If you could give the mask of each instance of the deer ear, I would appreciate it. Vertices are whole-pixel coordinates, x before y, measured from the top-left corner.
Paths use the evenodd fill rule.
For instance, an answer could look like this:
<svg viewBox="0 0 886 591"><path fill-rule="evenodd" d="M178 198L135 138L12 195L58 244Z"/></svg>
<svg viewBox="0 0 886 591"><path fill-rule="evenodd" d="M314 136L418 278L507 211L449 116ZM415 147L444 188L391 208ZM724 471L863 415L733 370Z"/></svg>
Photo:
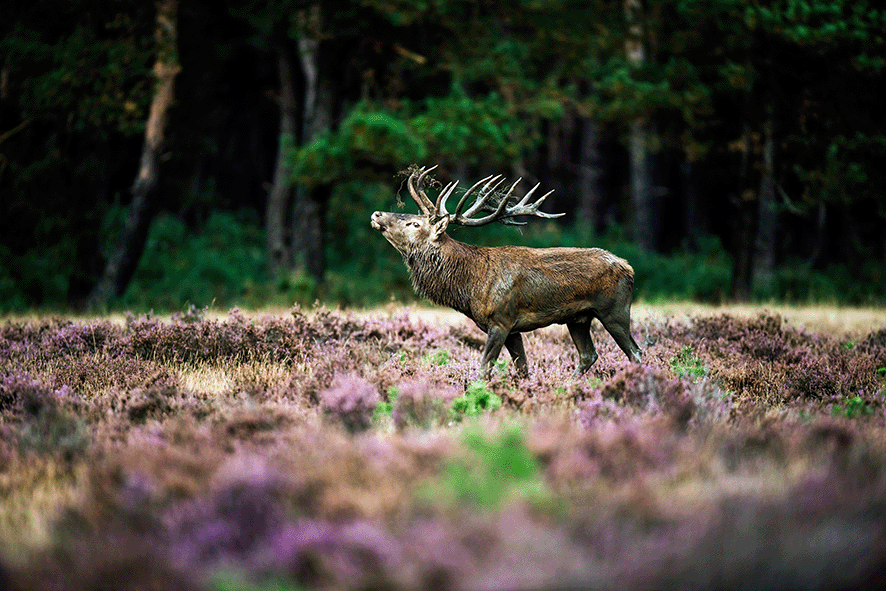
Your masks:
<svg viewBox="0 0 886 591"><path fill-rule="evenodd" d="M441 218L434 222L432 222L431 235L431 239L435 241L439 240L445 232L448 226L449 220L449 216L444 214Z"/></svg>

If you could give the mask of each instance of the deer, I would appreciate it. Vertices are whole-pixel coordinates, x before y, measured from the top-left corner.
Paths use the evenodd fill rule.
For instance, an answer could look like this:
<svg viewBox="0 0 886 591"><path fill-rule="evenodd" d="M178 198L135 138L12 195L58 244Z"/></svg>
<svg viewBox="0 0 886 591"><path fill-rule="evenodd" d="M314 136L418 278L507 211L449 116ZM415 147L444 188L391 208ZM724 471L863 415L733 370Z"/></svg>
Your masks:
<svg viewBox="0 0 886 591"><path fill-rule="evenodd" d="M421 215L375 211L371 215L371 227L376 230L402 254L416 292L437 305L447 306L464 314L486 335L480 370L482 379L489 380L493 366L503 347L507 349L521 378L530 375L521 333L556 324L565 324L578 353L578 364L573 375L577 377L588 371L599 358L590 331L592 320L597 318L631 362L641 362L642 352L630 332L630 310L633 298L633 269L625 260L601 248L533 248L518 246L485 247L459 242L446 234L449 224L477 227L496 222L512 225L525 225L516 216L528 216L551 219L566 215L546 213L538 209L553 190L531 202L538 183L518 201L510 197L521 180L513 183L504 195L497 189L505 180L502 175L489 176L477 182L461 195L453 213L447 211L446 202L455 192L459 181L449 182L432 202L422 184L434 168L412 168L405 184ZM464 206L476 190L475 200L465 211Z"/></svg>

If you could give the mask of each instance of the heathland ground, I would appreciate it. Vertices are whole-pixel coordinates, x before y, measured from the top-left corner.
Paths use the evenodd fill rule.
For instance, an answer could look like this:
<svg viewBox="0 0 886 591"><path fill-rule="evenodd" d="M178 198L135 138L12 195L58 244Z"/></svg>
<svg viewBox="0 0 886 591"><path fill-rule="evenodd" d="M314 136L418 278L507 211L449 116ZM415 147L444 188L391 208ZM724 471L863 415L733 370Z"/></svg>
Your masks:
<svg viewBox="0 0 886 591"><path fill-rule="evenodd" d="M632 331L645 352L643 365L632 365L598 324L592 329L601 358L586 376L572 377L577 357L564 327L550 327L525 336L531 376L520 380L504 354L489 383L477 379L483 334L458 314L437 309L393 306L369 311L284 310L218 312L193 309L174 316L14 317L0 323L0 587L18 589L489 589L826 588L863 586L886 575L886 310L832 307L720 307L637 304Z"/></svg>

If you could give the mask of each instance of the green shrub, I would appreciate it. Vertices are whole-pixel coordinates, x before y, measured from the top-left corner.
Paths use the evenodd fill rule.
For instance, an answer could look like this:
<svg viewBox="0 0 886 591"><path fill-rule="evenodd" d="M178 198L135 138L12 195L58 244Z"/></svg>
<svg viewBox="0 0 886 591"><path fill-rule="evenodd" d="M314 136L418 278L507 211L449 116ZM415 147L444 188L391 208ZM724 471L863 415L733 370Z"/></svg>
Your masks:
<svg viewBox="0 0 886 591"><path fill-rule="evenodd" d="M695 355L694 348L690 345L683 346L678 354L670 360L670 366L674 373L679 377L684 377L689 376L693 378L698 379L705 377L708 371L701 360Z"/></svg>
<svg viewBox="0 0 886 591"><path fill-rule="evenodd" d="M451 407L452 415L455 420L459 420L463 417L475 417L480 415L485 411L491 411L500 408L502 404L502 399L488 388L485 381L478 380L471 383L463 395L454 400Z"/></svg>
<svg viewBox="0 0 886 591"><path fill-rule="evenodd" d="M450 351L443 349L437 349L439 350L427 353L422 357L422 364L430 364L440 366L444 366L448 364L450 359Z"/></svg>
<svg viewBox="0 0 886 591"><path fill-rule="evenodd" d="M544 481L539 462L526 448L523 431L518 425L504 427L497 439L486 435L480 429L470 429L463 434L462 443L471 453L466 459L449 459L445 465L443 477L443 498L458 503L467 502L480 507L494 509L501 507L508 499L519 498L534 501L543 501L549 498L550 494Z"/></svg>
<svg viewBox="0 0 886 591"><path fill-rule="evenodd" d="M209 217L204 226L196 231L189 230L179 218L167 215L159 216L152 226L144 252L130 286L119 303L126 307L140 309L180 310L187 302L199 307L211 304L227 307L240 303L249 283L259 283L265 280L264 238L257 219L247 214L236 215L226 212L214 212Z"/></svg>
<svg viewBox="0 0 886 591"><path fill-rule="evenodd" d="M842 416L846 418L851 419L874 414L875 410L874 406L865 400L860 396L857 395L852 397L846 398L843 402L833 406L831 412L832 416Z"/></svg>

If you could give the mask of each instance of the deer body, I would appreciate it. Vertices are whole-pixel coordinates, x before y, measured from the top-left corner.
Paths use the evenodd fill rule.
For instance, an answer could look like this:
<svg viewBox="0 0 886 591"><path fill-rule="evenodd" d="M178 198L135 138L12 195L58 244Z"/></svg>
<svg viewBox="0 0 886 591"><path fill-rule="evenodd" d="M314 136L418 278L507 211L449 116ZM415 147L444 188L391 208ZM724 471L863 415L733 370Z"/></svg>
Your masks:
<svg viewBox="0 0 886 591"><path fill-rule="evenodd" d="M596 248L554 248L536 249L516 246L484 247L461 243L444 233L449 221L457 221L464 198L453 216L445 213L444 197L442 192L437 207L423 215L374 212L370 224L403 254L416 291L437 304L447 306L466 314L487 336L481 367L481 375L487 380L502 347L507 347L520 374L526 376L528 371L521 333L553 324L566 324L579 354L578 374L588 370L598 357L590 333L590 322L597 317L630 359L640 361L641 352L629 331L633 286L633 270L627 262L604 250ZM429 201L420 189L414 191L415 173L410 179L410 191L423 211L429 209ZM513 215L539 215L524 208ZM499 207L495 219L499 219L505 208Z"/></svg>

